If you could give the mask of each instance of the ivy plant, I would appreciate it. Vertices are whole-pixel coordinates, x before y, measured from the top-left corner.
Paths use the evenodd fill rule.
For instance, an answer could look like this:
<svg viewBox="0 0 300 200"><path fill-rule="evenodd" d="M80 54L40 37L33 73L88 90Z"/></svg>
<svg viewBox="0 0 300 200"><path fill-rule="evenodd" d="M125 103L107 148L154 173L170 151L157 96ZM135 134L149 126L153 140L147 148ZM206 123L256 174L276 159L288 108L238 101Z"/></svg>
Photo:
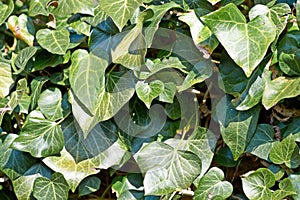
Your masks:
<svg viewBox="0 0 300 200"><path fill-rule="evenodd" d="M238 199L300 199L300 155L299 151L300 129L300 1L273 0L116 0L0 0L0 195L0 199L38 200L59 199L122 199L126 200L193 199L197 200Z"/></svg>

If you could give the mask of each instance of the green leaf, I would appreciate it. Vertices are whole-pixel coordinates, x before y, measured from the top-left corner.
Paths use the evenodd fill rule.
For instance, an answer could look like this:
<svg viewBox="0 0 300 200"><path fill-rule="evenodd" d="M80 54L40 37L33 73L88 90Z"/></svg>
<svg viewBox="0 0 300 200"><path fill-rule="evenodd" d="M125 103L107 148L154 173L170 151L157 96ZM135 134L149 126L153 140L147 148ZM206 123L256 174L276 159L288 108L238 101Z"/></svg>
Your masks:
<svg viewBox="0 0 300 200"><path fill-rule="evenodd" d="M107 61L88 52L80 49L76 51L72 54L71 61L72 59L72 64L70 68L70 82L72 90L76 96L83 105L87 108L90 113L94 114L96 105L98 100L98 96L101 91L104 87L104 76L105 70L108 64Z"/></svg>
<svg viewBox="0 0 300 200"><path fill-rule="evenodd" d="M164 88L163 92L159 95L159 101L169 103L173 103L173 100L176 93L176 84L173 82L167 82L169 83L164 83Z"/></svg>
<svg viewBox="0 0 300 200"><path fill-rule="evenodd" d="M299 199L300 197L300 175L298 174L290 174L288 178L290 179L294 188L295 190L296 188L296 194L293 195L294 200L295 199Z"/></svg>
<svg viewBox="0 0 300 200"><path fill-rule="evenodd" d="M144 183L145 191L145 195L162 195L170 193L176 189L183 189L189 187L195 178L200 174L201 170L201 162L198 156L192 153L185 151L181 151L175 147L169 145L161 142L152 142L152 143L145 145L140 151L137 156L137 162L142 172L145 173Z"/></svg>
<svg viewBox="0 0 300 200"><path fill-rule="evenodd" d="M136 84L136 92L138 97L144 102L148 109L149 109L153 100L154 99L160 95L164 90L164 86L163 82L159 80L156 80L149 83L147 83L143 81L138 81Z"/></svg>
<svg viewBox="0 0 300 200"><path fill-rule="evenodd" d="M78 189L79 193L79 196L83 196L94 192L98 191L100 187L101 181L98 177L94 176L89 176L91 177L88 177L81 182Z"/></svg>
<svg viewBox="0 0 300 200"><path fill-rule="evenodd" d="M125 200L125 196L128 196L127 192L128 193L132 193L132 191L143 191L143 178L140 174L136 174L130 173L128 175L121 177L120 176L113 179L112 189L115 193L116 192L118 199L123 199Z"/></svg>
<svg viewBox="0 0 300 200"><path fill-rule="evenodd" d="M51 53L56 54L62 55L66 54L66 52L69 46L70 42L70 35L68 30L67 29L55 30L45 29L41 29L37 32L36 37L36 38L39 44L45 49Z"/></svg>
<svg viewBox="0 0 300 200"><path fill-rule="evenodd" d="M282 52L279 56L279 65L281 70L286 74L290 76L300 76L300 49L291 54L288 54L284 52Z"/></svg>
<svg viewBox="0 0 300 200"><path fill-rule="evenodd" d="M28 12L29 16L33 16L32 17L39 15L43 15L48 16L49 14L49 13L46 8L48 3L49 3L49 0L40 0L36 1L29 1L29 8Z"/></svg>
<svg viewBox="0 0 300 200"><path fill-rule="evenodd" d="M274 41L276 34L276 28L274 24L265 16L261 15L257 17L248 23L246 22L246 18L234 4L230 3L224 7L201 18L216 36L220 42L224 47L230 56L243 70L248 78L264 57L270 44Z"/></svg>
<svg viewBox="0 0 300 200"><path fill-rule="evenodd" d="M36 107L39 97L41 93L42 88L44 84L47 80L47 78L43 77L37 77L33 79L30 85L31 91L31 107L29 107L33 110Z"/></svg>
<svg viewBox="0 0 300 200"><path fill-rule="evenodd" d="M13 77L12 79L11 66L8 64L9 63L3 60L0 60L0 98L4 98L5 97L9 94L10 90L11 87L14 82Z"/></svg>
<svg viewBox="0 0 300 200"><path fill-rule="evenodd" d="M39 177L51 177L52 171L44 165L40 163L37 163L31 166L23 175L16 179L12 181L15 193L18 199L25 200L31 200L32 198L32 193L35 179Z"/></svg>
<svg viewBox="0 0 300 200"><path fill-rule="evenodd" d="M262 99L262 103L266 109L269 109L273 106L277 104L280 100L287 98L291 98L300 95L300 77L293 78L283 77L279 77L273 80L267 80Z"/></svg>
<svg viewBox="0 0 300 200"><path fill-rule="evenodd" d="M38 105L40 109L43 114L48 120L55 121L62 118L63 117L62 100L62 95L59 89L57 88L49 88L42 92L40 96L38 101Z"/></svg>
<svg viewBox="0 0 300 200"><path fill-rule="evenodd" d="M270 159L273 163L278 164L282 164L284 163L287 167L292 168L297 168L300 164L300 160L299 149L297 145L293 136L294 135L289 135L288 137L284 138L281 142L277 141L273 146L270 152Z"/></svg>
<svg viewBox="0 0 300 200"><path fill-rule="evenodd" d="M35 57L35 61L33 65L33 71L37 71L45 69L47 67L55 67L60 64L64 64L68 62L71 56L70 51L66 51L68 52L64 55L51 54L47 51L45 50L37 53Z"/></svg>
<svg viewBox="0 0 300 200"><path fill-rule="evenodd" d="M24 41L28 46L33 46L34 39L35 29L34 25L31 19L25 14L23 13L19 16L11 15L8 20L8 28L11 30L15 37L19 39Z"/></svg>
<svg viewBox="0 0 300 200"><path fill-rule="evenodd" d="M216 167L212 167L200 180L198 184L198 187L195 192L194 199L211 199L217 196L220 196L220 199L225 199L229 197L232 193L233 191L233 187L230 182L226 181L223 181L224 177L224 174L222 170Z"/></svg>
<svg viewBox="0 0 300 200"><path fill-rule="evenodd" d="M104 22L107 18L108 17L106 13L101 9L100 5L97 5L94 10L94 16L87 16L81 17L81 21L82 20L95 27L102 22Z"/></svg>
<svg viewBox="0 0 300 200"><path fill-rule="evenodd" d="M60 156L52 156L44 158L43 161L46 165L56 172L58 172L62 174L67 182L73 193L77 187L82 180L86 177L90 175L95 174L99 172L99 170L96 170L97 164L91 159L89 159L76 163L71 155L71 154L64 149L60 152Z"/></svg>
<svg viewBox="0 0 300 200"><path fill-rule="evenodd" d="M253 199L258 200L272 199L272 192L270 188L275 185L275 177L273 173L269 170L264 168L261 168L255 171L252 171L244 175L243 174L242 183L243 189L247 197L251 200Z"/></svg>
<svg viewBox="0 0 300 200"><path fill-rule="evenodd" d="M36 178L35 183L34 181L33 196L36 198L40 200L46 200L50 199L57 200L66 200L68 199L68 195L69 187L67 183L62 174L58 173L54 173L50 181L48 178L40 177Z"/></svg>
<svg viewBox="0 0 300 200"><path fill-rule="evenodd" d="M195 44L205 48L206 49L211 53L212 53L217 46L218 46L219 42L217 39L208 28L208 27L203 24L198 18L196 15L196 14L193 10L188 13L184 13L183 15L179 17L179 21L180 20L186 23L190 26L190 30L192 35L193 40Z"/></svg>
<svg viewBox="0 0 300 200"><path fill-rule="evenodd" d="M279 189L277 190L273 193L273 198L271 199L284 199L285 197L297 194L295 189L294 188L293 184L291 180L287 178L286 178L281 181L280 181L279 185Z"/></svg>
<svg viewBox="0 0 300 200"><path fill-rule="evenodd" d="M30 113L24 125L18 138L15 139L11 146L11 147L21 151L29 152L32 156L37 157L45 157L51 155L56 154L60 152L64 145L64 140L62 131L58 123L56 123L43 118L42 114L37 111L33 111L35 112Z"/></svg>
<svg viewBox="0 0 300 200"><path fill-rule="evenodd" d="M52 12L56 15L62 17L64 17L71 14L82 13L80 14L94 15L94 1L92 0L87 0L83 1L79 0L62 0L58 1L58 7Z"/></svg>
<svg viewBox="0 0 300 200"><path fill-rule="evenodd" d="M298 28L300 28L300 19L299 21L300 17L300 1L298 0L297 0L296 5L296 14L297 20Z"/></svg>
<svg viewBox="0 0 300 200"><path fill-rule="evenodd" d="M0 18L0 24L1 26L10 15L13 12L14 8L14 1L12 0L8 0L8 4L5 4L2 0L0 3L0 11L1 15Z"/></svg>
<svg viewBox="0 0 300 200"><path fill-rule="evenodd" d="M221 126L221 133L224 141L229 147L233 154L234 160L237 160L240 156L244 152L246 147L253 135L256 128L257 123L260 110L259 105L253 108L246 111L238 111L234 108L230 102L230 98L225 96L223 99L221 99L216 108L218 120ZM224 113L224 108L226 109Z"/></svg>
<svg viewBox="0 0 300 200"><path fill-rule="evenodd" d="M13 142L16 137L17 139L17 135L13 134L10 134L5 137L1 136L0 139L1 139L0 144L0 155L1 153L0 162L0 170L6 174L11 180L13 180L19 177L25 173L36 161L36 160L27 153L16 150L9 148L10 146Z"/></svg>
<svg viewBox="0 0 300 200"><path fill-rule="evenodd" d="M25 68L29 60L34 56L37 51L37 48L33 47L27 47L23 49L22 49L18 55L17 56L15 60L14 65L20 69L16 71L15 70L15 74L18 74L22 72Z"/></svg>
<svg viewBox="0 0 300 200"><path fill-rule="evenodd" d="M250 142L247 147L246 151L258 157L263 159L268 160L269 155L272 147L273 147L273 142L277 141L274 138L275 133L273 128L274 127L268 124L258 124L257 128Z"/></svg>
<svg viewBox="0 0 300 200"><path fill-rule="evenodd" d="M112 2L109 0L102 0L100 3L100 5L103 11L107 13L114 21L118 27L120 31L121 31L123 27L127 24L127 22L133 15L136 9L141 5L142 1L143 0L131 0L125 1L121 0L117 0L113 2Z"/></svg>

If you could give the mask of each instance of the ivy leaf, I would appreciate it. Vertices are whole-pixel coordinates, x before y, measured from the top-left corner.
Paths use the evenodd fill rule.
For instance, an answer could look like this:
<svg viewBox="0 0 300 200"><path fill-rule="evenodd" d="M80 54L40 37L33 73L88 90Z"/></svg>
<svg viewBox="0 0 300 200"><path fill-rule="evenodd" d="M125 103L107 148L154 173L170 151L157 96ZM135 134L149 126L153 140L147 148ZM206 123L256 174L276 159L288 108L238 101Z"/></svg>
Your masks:
<svg viewBox="0 0 300 200"><path fill-rule="evenodd" d="M41 93L42 88L44 84L47 80L47 78L43 77L39 77L41 76L34 78L31 82L30 86L31 90L31 107L29 107L33 110L35 108L38 101L39 97Z"/></svg>
<svg viewBox="0 0 300 200"><path fill-rule="evenodd" d="M221 8L216 11L209 14L201 18L216 36L220 42L224 47L230 56L243 70L248 78L264 57L270 44L273 42L276 36L276 28L274 24L270 21L268 17L261 15L257 17L248 23L246 23L246 18L234 4L231 3Z"/></svg>
<svg viewBox="0 0 300 200"><path fill-rule="evenodd" d="M112 189L115 193L116 192L118 199L123 199L125 200L125 196L126 196L130 195L127 193L133 193L133 191L139 191L143 193L143 178L140 174L136 174L130 173L127 175L122 177L118 177L114 178L112 185ZM134 196L134 194L131 195Z"/></svg>
<svg viewBox="0 0 300 200"><path fill-rule="evenodd" d="M177 88L175 83L173 82L166 82L168 83L164 83L164 88L163 92L159 95L159 101L169 103L173 103L173 100L176 93Z"/></svg>
<svg viewBox="0 0 300 200"><path fill-rule="evenodd" d="M18 138L15 139L11 146L11 147L21 151L29 152L32 156L37 157L45 157L51 155L56 154L60 152L64 145L64 140L62 131L58 123L56 123L43 118L42 114L37 111L33 111L35 112L30 113L24 125Z"/></svg>
<svg viewBox="0 0 300 200"><path fill-rule="evenodd" d="M52 174L52 171L44 165L40 163L35 163L37 164L32 165L23 175L16 179L12 181L15 193L18 199L23 200L31 200L32 198L32 193L35 179L39 177L46 177L50 178Z"/></svg>
<svg viewBox="0 0 300 200"><path fill-rule="evenodd" d="M17 56L15 60L14 66L15 65L20 69L16 71L15 70L15 74L19 74L20 73L24 70L28 62L35 54L37 52L37 48L35 47L27 47L23 49L22 49L18 55Z"/></svg>
<svg viewBox="0 0 300 200"><path fill-rule="evenodd" d="M279 55L279 65L281 70L286 74L290 76L299 76L300 74L300 49L294 52L295 53L290 54L283 52Z"/></svg>
<svg viewBox="0 0 300 200"><path fill-rule="evenodd" d="M192 37L195 44L195 45L199 45L202 47L203 47L209 51L210 53L218 46L219 42L217 39L208 28L208 27L203 24L198 18L196 15L195 10L194 12L193 10L188 13L184 13L183 15L179 17L179 21L180 20L186 23L190 26Z"/></svg>
<svg viewBox="0 0 300 200"><path fill-rule="evenodd" d="M262 99L262 103L266 109L269 109L276 104L281 100L287 98L291 98L300 95L300 79L299 77L293 78L283 77L279 77L275 79L271 81L272 80L267 80Z"/></svg>
<svg viewBox="0 0 300 200"><path fill-rule="evenodd" d="M10 88L14 82L13 77L12 79L11 66L6 61L1 59L0 62L0 98L4 98L5 97L9 94Z"/></svg>
<svg viewBox="0 0 300 200"><path fill-rule="evenodd" d="M50 156L43 159L43 162L49 167L56 172L62 173L69 186L73 193L77 187L82 180L86 177L90 175L98 173L100 171L95 169L97 165L93 159L89 159L76 163L75 161L69 152L67 152L65 148L60 152L60 156Z"/></svg>
<svg viewBox="0 0 300 200"><path fill-rule="evenodd" d="M46 29L42 29L38 31L36 35L36 38L39 44L45 49L51 53L55 54L62 55L66 54L66 52L69 46L70 42L70 35L68 30L66 29L54 30Z"/></svg>
<svg viewBox="0 0 300 200"><path fill-rule="evenodd" d="M67 183L62 174L58 173L53 173L50 181L48 178L43 177L39 177L35 179L33 190L33 196L38 199L41 200L46 200L50 199L59 200L66 200L68 199L68 195L69 187Z"/></svg>
<svg viewBox="0 0 300 200"><path fill-rule="evenodd" d="M48 16L49 14L49 13L46 8L46 7L49 2L49 0L41 0L37 1L30 1L29 4L29 8L28 12L29 16L35 17L33 16L41 15Z"/></svg>
<svg viewBox="0 0 300 200"><path fill-rule="evenodd" d="M269 170L264 168L260 168L260 169L248 173L244 175L243 174L242 183L243 189L247 197L251 200L253 199L258 200L272 199L272 192L270 188L275 185L275 175Z"/></svg>
<svg viewBox="0 0 300 200"><path fill-rule="evenodd" d="M57 88L49 88L42 92L38 101L38 105L41 111L46 117L48 119L52 121L55 121L62 118L63 117L62 100L62 95L59 89Z"/></svg>
<svg viewBox="0 0 300 200"><path fill-rule="evenodd" d="M123 27L127 24L127 22L133 15L136 9L141 5L142 1L143 0L131 0L125 1L121 0L117 0L112 3L110 0L102 0L100 3L100 5L103 11L105 11L114 21L118 27L120 31L121 31Z"/></svg>
<svg viewBox="0 0 300 200"><path fill-rule="evenodd" d="M149 109L153 100L154 99L160 95L164 90L164 86L163 82L159 80L156 80L149 83L147 83L143 81L138 81L136 84L136 92L138 97L144 102L148 109Z"/></svg>
<svg viewBox="0 0 300 200"><path fill-rule="evenodd" d="M189 187L195 178L200 174L201 170L201 162L198 156L186 151L182 151L167 144L160 142L153 142L144 146L140 151L137 156L137 162L140 168L145 175L144 182L145 191L145 195L162 195L167 194L177 189L183 189Z"/></svg>
<svg viewBox="0 0 300 200"><path fill-rule="evenodd" d="M62 17L64 17L71 14L82 13L80 14L94 15L94 1L92 0L80 1L82 0L61 0L59 1L58 2L58 7L52 12L56 15Z"/></svg>
<svg viewBox="0 0 300 200"><path fill-rule="evenodd" d="M260 110L259 105L249 110L245 111L238 111L231 105L229 97L225 97L221 99L216 108L218 120L221 126L221 133L223 138L225 142L229 147L233 154L234 160L237 160L244 151L246 147L253 135L256 128L257 123ZM227 110L224 112L224 108Z"/></svg>
<svg viewBox="0 0 300 200"><path fill-rule="evenodd" d="M24 41L28 46L33 46L35 30L34 25L31 19L25 14L23 13L19 16L11 15L8 20L8 27L12 32L15 36L17 38Z"/></svg>
<svg viewBox="0 0 300 200"><path fill-rule="evenodd" d="M224 178L224 174L222 170L216 167L212 167L200 180L198 184L198 187L195 192L194 199L207 199L216 197L220 197L216 199L225 199L229 197L232 193L233 191L233 187L230 182L226 181L222 181Z"/></svg>
<svg viewBox="0 0 300 200"><path fill-rule="evenodd" d="M288 196L295 195L297 194L294 188L293 184L291 180L287 178L283 179L279 184L279 189L277 190L273 193L273 198L271 199L283 199Z"/></svg>
<svg viewBox="0 0 300 200"><path fill-rule="evenodd" d="M28 154L28 153L9 148L10 146L13 142L18 136L14 134L10 134L5 137L0 137L0 155L1 153L0 162L0 170L6 174L11 180L13 180L19 177L25 173L36 161L37 160L32 157Z"/></svg>
<svg viewBox="0 0 300 200"><path fill-rule="evenodd" d="M0 25L3 25L1 24L5 22L5 21L10 15L13 12L14 8L14 1L12 0L8 0L8 4L4 4L1 0L0 5L0 14L1 12L0 21Z"/></svg>
<svg viewBox="0 0 300 200"><path fill-rule="evenodd" d="M273 163L278 164L282 164L284 163L287 167L292 168L297 168L300 164L300 160L299 149L292 134L282 140L281 142L277 141L273 146L270 152L270 159Z"/></svg>
<svg viewBox="0 0 300 200"><path fill-rule="evenodd" d="M296 189L296 194L293 195L294 200L295 199L299 199L300 197L300 186L299 188L300 184L300 175L298 174L290 174L288 178L291 180L292 184L294 189Z"/></svg>
<svg viewBox="0 0 300 200"><path fill-rule="evenodd" d="M300 19L300 1L298 0L297 0L296 5L296 16L297 20L298 28L300 28L300 21L297 19Z"/></svg>
<svg viewBox="0 0 300 200"><path fill-rule="evenodd" d="M273 147L273 142L277 141L274 138L275 133L273 127L273 126L266 124L258 124L257 128L250 142L247 147L246 151L258 157L263 159L268 160L269 155L272 147Z"/></svg>
<svg viewBox="0 0 300 200"><path fill-rule="evenodd" d="M79 196L83 196L94 192L98 191L100 187L101 181L98 177L94 176L89 176L91 177L88 177L81 182L78 189L79 195Z"/></svg>

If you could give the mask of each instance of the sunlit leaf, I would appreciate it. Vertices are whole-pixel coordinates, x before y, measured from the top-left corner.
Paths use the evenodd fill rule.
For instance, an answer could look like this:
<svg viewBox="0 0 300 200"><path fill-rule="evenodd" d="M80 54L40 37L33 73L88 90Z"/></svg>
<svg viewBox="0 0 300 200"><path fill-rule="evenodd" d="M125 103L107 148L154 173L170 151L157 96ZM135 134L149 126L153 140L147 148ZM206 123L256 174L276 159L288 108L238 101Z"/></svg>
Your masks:
<svg viewBox="0 0 300 200"><path fill-rule="evenodd" d="M270 44L274 41L276 34L276 28L274 24L270 21L268 17L261 15L257 17L251 21L247 23L244 15L240 11L234 4L230 3L216 11L202 17L205 23L211 30L216 36L220 42L224 47L230 56L243 70L248 78L264 57Z"/></svg>
<svg viewBox="0 0 300 200"><path fill-rule="evenodd" d="M151 103L152 101L162 93L164 89L164 84L159 80L154 81L149 83L139 81L136 85L136 91L139 98L144 102L148 109L149 107L150 109Z"/></svg>
<svg viewBox="0 0 300 200"><path fill-rule="evenodd" d="M4 61L5 60L0 60L0 98L3 98L8 95L11 87L14 81L12 77L11 67L8 62Z"/></svg>

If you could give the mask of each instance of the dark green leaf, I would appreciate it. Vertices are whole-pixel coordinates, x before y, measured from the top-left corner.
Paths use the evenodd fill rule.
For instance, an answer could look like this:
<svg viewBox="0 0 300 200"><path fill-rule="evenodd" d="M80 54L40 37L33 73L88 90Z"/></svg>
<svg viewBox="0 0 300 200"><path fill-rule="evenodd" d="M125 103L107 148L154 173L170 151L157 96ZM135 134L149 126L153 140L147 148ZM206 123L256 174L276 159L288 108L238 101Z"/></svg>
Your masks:
<svg viewBox="0 0 300 200"><path fill-rule="evenodd" d="M91 177L88 177L81 182L78 189L79 191L79 196L83 196L97 191L100 187L101 181L98 177L94 176L89 176Z"/></svg>

